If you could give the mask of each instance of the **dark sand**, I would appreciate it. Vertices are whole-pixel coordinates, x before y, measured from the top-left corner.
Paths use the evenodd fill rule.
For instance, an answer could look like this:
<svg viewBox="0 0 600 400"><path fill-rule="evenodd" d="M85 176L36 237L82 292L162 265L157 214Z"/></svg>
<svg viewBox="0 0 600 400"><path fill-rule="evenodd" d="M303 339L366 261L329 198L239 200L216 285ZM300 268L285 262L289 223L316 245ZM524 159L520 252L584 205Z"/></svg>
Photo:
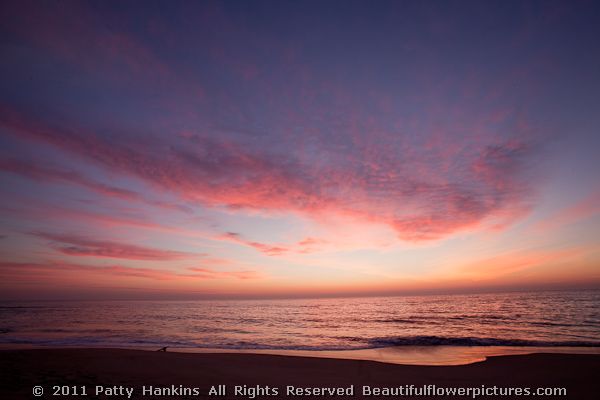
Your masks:
<svg viewBox="0 0 600 400"><path fill-rule="evenodd" d="M209 396L218 399L228 398L245 399L249 397L233 396L233 385L267 385L280 388L278 396L258 396L257 399L297 399L308 398L286 396L285 385L308 387L324 386L329 387L355 385L355 395L347 399L365 398L360 394L362 385L393 387L404 385L431 385L450 387L481 387L481 385L511 387L567 387L567 396L547 396L543 398L600 399L600 355L568 354L540 354L492 357L483 362L458 366L419 366L397 365L367 361L247 354L197 354L108 349L38 349L34 350L0 350L0 399L32 399L32 386L41 385L45 390L44 396L36 398L126 399L127 396L94 396L95 385L122 385L135 388L133 398L157 399L172 398L206 398L211 385L228 384L228 397ZM165 387L173 385L199 388L200 396L155 397L141 395L143 385ZM86 385L88 396L51 396L52 385ZM436 397L423 396L406 398L471 398L467 397ZM497 397L500 398L522 398L526 396ZM372 399L385 397L368 397Z"/></svg>

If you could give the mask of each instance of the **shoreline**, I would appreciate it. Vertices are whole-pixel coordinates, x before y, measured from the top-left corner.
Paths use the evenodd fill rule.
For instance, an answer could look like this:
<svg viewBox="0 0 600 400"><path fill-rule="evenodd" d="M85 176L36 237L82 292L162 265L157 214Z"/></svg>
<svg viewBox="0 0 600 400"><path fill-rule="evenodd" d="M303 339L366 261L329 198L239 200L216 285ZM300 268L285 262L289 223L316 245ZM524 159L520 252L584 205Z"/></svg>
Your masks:
<svg viewBox="0 0 600 400"><path fill-rule="evenodd" d="M307 350L285 349L232 349L177 347L168 347L169 353L222 354L239 354L321 358L345 360L371 361L390 364L424 366L451 366L466 365L484 361L490 357L520 355L543 354L579 354L600 355L600 347L540 346L459 346L436 345L432 346L402 346L345 350ZM57 350L80 349L125 350L144 351L151 352L156 351L161 347L147 346L132 347L124 346L80 346L76 345L52 346L17 344L0 344L0 351L21 350Z"/></svg>
<svg viewBox="0 0 600 400"><path fill-rule="evenodd" d="M371 361L390 364L424 366L450 366L465 365L485 361L488 357L518 355L541 354L583 354L600 355L600 347L555 347L495 346L398 346L378 348L349 350L263 350L243 349L239 350L215 349L176 348L168 351L191 353L203 353L214 354L225 353L260 354L299 357L327 358L345 360Z"/></svg>
<svg viewBox="0 0 600 400"><path fill-rule="evenodd" d="M117 398L148 399L142 393L142 388L148 385L161 388L178 387L192 387L198 389L199 396L174 396L165 398L187 398L208 397L210 388L215 385L224 385L231 390L218 398L223 399L252 400L249 396L232 394L234 386L259 387L271 386L284 389L288 384L297 387L346 387L353 385L358 389L365 385L376 387L423 387L427 385L443 388L473 388L490 387L513 388L564 388L568 395L549 398L595 399L600 390L600 383L596 375L600 367L600 354L539 354L492 356L483 361L466 365L444 366L427 366L403 365L369 361L281 355L231 353L193 353L111 349L72 348L67 349L0 350L0 392L2 399L30 399L33 386L42 386L47 395L54 385L86 387L89 392L99 385L131 388L134 396ZM271 399L298 398L284 394ZM374 398L359 393L352 398ZM464 396L444 396L444 398L467 398ZM522 396L502 396L502 398L522 398ZM422 396L407 396L401 398L425 398ZM94 398L112 398L108 396L98 396ZM270 396L257 396L264 399Z"/></svg>

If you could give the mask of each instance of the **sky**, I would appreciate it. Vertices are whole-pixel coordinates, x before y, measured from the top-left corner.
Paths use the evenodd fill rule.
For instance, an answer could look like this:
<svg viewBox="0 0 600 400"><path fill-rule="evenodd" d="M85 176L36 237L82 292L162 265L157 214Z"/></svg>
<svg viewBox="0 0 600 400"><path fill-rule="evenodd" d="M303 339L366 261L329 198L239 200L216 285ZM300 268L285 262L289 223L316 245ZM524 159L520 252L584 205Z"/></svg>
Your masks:
<svg viewBox="0 0 600 400"><path fill-rule="evenodd" d="M531 288L600 287L600 73L600 5L590 1L283 1L7 1L1 2L0 45L0 299L241 298L368 295Z"/></svg>

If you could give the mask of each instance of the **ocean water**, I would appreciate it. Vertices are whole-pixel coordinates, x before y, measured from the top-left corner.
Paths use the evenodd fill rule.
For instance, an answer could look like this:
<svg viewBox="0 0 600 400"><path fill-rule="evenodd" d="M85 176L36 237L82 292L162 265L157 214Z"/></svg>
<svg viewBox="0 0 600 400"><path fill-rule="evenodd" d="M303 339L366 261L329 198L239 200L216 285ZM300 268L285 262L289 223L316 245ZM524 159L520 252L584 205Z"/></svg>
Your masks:
<svg viewBox="0 0 600 400"><path fill-rule="evenodd" d="M221 301L119 301L85 302L0 303L0 345L62 346L142 347L165 346L187 348L313 350L339 350L370 349L397 346L560 346L581 347L600 346L600 291L572 291L520 292L497 294L440 295L365 298Z"/></svg>

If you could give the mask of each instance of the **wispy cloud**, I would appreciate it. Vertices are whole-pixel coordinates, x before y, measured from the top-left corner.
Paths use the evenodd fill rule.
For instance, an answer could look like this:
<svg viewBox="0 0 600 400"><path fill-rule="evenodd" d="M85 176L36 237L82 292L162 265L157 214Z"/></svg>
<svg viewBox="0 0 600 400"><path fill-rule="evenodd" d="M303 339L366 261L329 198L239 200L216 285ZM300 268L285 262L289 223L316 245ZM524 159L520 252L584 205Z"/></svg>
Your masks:
<svg viewBox="0 0 600 400"><path fill-rule="evenodd" d="M156 201L147 199L139 193L131 190L102 183L86 177L80 173L71 170L48 166L43 166L34 162L21 160L13 158L7 158L0 161L0 171L10 172L22 176L41 182L63 182L78 185L95 192L104 196L120 198L125 200L141 202L154 206L184 212L189 214L192 211L187 207L163 201Z"/></svg>
<svg viewBox="0 0 600 400"><path fill-rule="evenodd" d="M258 242L246 240L238 233L232 232L227 232L218 238L241 244L247 246L251 247L261 252L271 256L276 255L281 255L289 252L291 250L285 246L274 245L270 245Z"/></svg>
<svg viewBox="0 0 600 400"><path fill-rule="evenodd" d="M317 251L323 248L324 245L329 242L325 240L311 237L304 238L296 243L288 244L269 244L245 239L241 234L234 232L227 232L215 238L218 240L224 240L229 241L253 248L269 256L277 256L292 253L309 253Z"/></svg>
<svg viewBox="0 0 600 400"><path fill-rule="evenodd" d="M218 271L206 268L200 267L191 267L187 269L195 274L189 275L192 277L196 277L209 279L224 278L233 278L245 280L248 279L257 279L263 276L256 271L251 270L231 271Z"/></svg>
<svg viewBox="0 0 600 400"><path fill-rule="evenodd" d="M167 270L136 267L129 267L120 265L96 266L56 261L48 261L38 263L16 262L0 262L0 276L9 279L19 279L34 280L45 277L61 279L62 274L79 273L83 275L73 275L84 279L95 275L122 278L139 278L162 281L197 279L201 280L208 279L255 279L262 276L253 270L229 271L219 271L207 268L187 268L192 273L180 273Z"/></svg>
<svg viewBox="0 0 600 400"><path fill-rule="evenodd" d="M40 166L32 162L28 162L11 158L0 160L0 170L17 174L42 182L50 182L55 181L73 183L87 188L104 195L117 197L130 200L140 200L140 195L134 191L105 184L86 178L81 174L71 170Z"/></svg>
<svg viewBox="0 0 600 400"><path fill-rule="evenodd" d="M537 223L534 228L539 231L547 232L549 230L553 230L594 216L600 213L600 190L593 192L581 199L577 202L560 210L554 214Z"/></svg>
<svg viewBox="0 0 600 400"><path fill-rule="evenodd" d="M151 260L160 261L185 259L199 256L202 254L197 254L146 247L110 241L106 241L96 240L78 236L66 234L56 234L40 232L33 232L32 235L49 240L52 248L64 254L72 256L82 256L104 258L112 258L138 260Z"/></svg>
<svg viewBox="0 0 600 400"><path fill-rule="evenodd" d="M101 266L93 266L89 265L58 262L25 263L19 262L1 262L0 266L2 270L1 273L4 277L9 277L13 279L17 277L22 277L34 281L39 278L50 277L60 278L64 273L76 273L108 276L117 277L127 277L140 278L154 280L170 280L176 277L176 275L168 271L145 268L139 268L127 267L119 265Z"/></svg>
<svg viewBox="0 0 600 400"><path fill-rule="evenodd" d="M533 249L513 251L464 265L459 271L468 275L483 279L488 278L496 278L526 271L531 269L550 265L563 263L566 261L570 261L590 251L590 249L580 246L553 249Z"/></svg>

